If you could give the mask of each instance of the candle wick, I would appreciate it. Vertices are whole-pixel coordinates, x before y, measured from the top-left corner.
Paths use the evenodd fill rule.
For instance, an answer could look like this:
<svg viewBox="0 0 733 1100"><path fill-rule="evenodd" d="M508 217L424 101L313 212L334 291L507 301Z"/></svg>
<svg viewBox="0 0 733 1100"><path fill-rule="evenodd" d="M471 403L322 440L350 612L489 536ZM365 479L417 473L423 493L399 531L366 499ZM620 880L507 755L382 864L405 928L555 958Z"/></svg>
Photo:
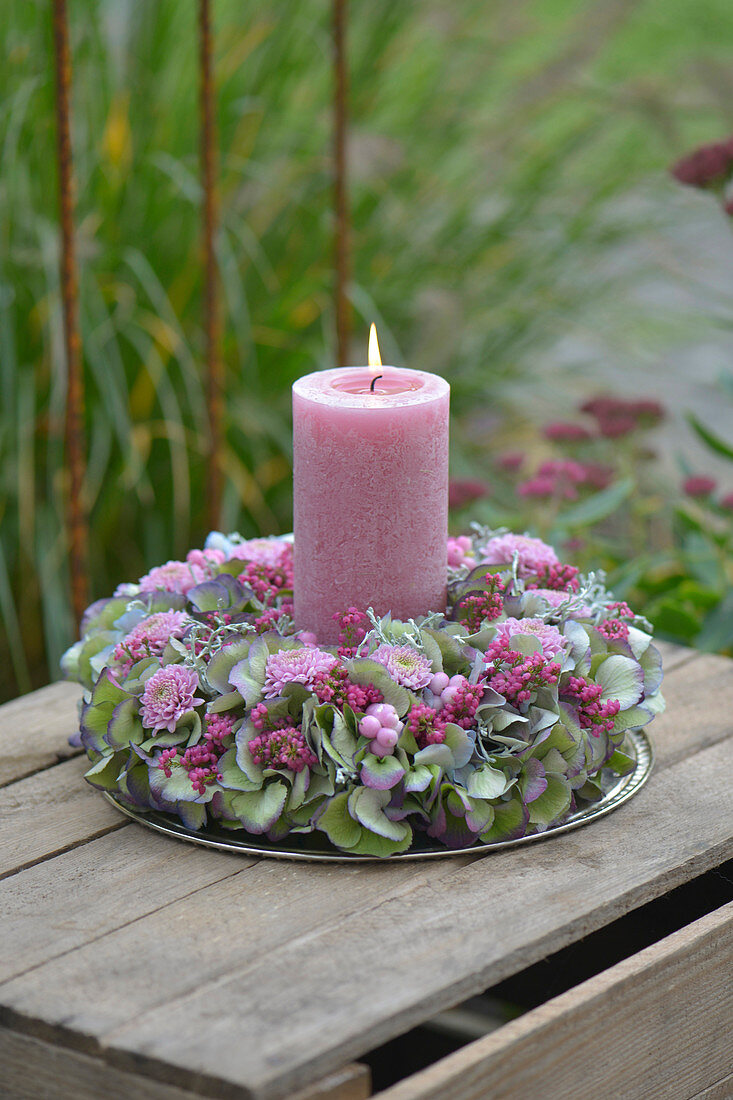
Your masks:
<svg viewBox="0 0 733 1100"><path fill-rule="evenodd" d="M380 374L375 376L372 380L370 386L370 392L373 393L375 392L375 386L377 381L384 376Z"/></svg>

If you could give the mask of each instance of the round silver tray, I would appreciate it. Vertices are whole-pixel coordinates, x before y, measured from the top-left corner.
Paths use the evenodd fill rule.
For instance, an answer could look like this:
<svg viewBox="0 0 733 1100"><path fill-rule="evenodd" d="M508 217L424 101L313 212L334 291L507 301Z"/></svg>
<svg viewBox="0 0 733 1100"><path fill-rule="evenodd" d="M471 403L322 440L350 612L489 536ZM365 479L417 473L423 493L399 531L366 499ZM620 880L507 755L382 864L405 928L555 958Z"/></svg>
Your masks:
<svg viewBox="0 0 733 1100"><path fill-rule="evenodd" d="M323 833L296 834L281 842L270 842L266 838L243 833L243 840L229 831L210 825L199 831L189 829L173 816L159 811L136 811L118 802L114 796L105 792L105 797L125 815L152 830L180 840L243 855L307 861L378 862L444 858L459 855L476 854L538 841L577 828L609 813L631 798L647 782L653 766L653 749L645 731L627 733L626 748L633 748L636 759L636 768L625 776L614 780L600 800L574 813L563 822L542 832L511 840L475 844L469 848L450 849L418 833L412 848L406 852L388 857L350 855L335 848Z"/></svg>

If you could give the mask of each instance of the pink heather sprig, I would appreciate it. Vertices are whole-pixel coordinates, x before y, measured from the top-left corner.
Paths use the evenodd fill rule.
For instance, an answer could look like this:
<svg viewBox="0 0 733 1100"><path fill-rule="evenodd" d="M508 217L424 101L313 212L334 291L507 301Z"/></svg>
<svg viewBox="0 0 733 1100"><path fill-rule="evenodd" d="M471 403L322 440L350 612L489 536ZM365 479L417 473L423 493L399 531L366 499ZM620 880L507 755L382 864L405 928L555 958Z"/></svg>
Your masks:
<svg viewBox="0 0 733 1100"><path fill-rule="evenodd" d="M443 690L440 696L443 706L439 714L442 724L453 723L466 730L475 727L475 713L479 706L484 693L485 687L484 683L471 684L465 676L456 675L451 678L448 685Z"/></svg>
<svg viewBox="0 0 733 1100"><path fill-rule="evenodd" d="M313 679L312 689L321 703L329 703L339 708L348 705L355 713L364 712L370 705L383 702L384 698L380 690L372 685L359 685L351 682L346 669L340 665L319 673Z"/></svg>
<svg viewBox="0 0 733 1100"><path fill-rule="evenodd" d="M547 660L542 653L536 652L527 656L517 651L512 650L510 640L496 639L490 645L485 655L488 673L487 684L514 705L518 707L530 701L534 693L542 687L554 685L558 682L562 666L556 662Z"/></svg>
<svg viewBox="0 0 733 1100"><path fill-rule="evenodd" d="M205 744L199 744L189 748L179 757L179 748L163 749L158 758L157 765L164 773L167 778L171 778L173 765L185 768L193 788L199 795L204 795L207 787L221 778L218 769L218 756Z"/></svg>
<svg viewBox="0 0 733 1100"><path fill-rule="evenodd" d="M629 635L629 628L627 624L618 619L608 619L598 624L597 628L602 637L609 641L618 640L626 640Z"/></svg>
<svg viewBox="0 0 733 1100"><path fill-rule="evenodd" d="M577 710L581 727L588 729L595 737L604 732L612 732L615 718L621 708L618 700L609 700L602 702L601 698L603 690L601 685L593 683L581 676L570 676L562 691L562 697L572 702Z"/></svg>
<svg viewBox="0 0 733 1100"><path fill-rule="evenodd" d="M625 601L617 601L606 604L606 610L614 613L614 618L620 620L626 620L633 621L635 617L635 613Z"/></svg>
<svg viewBox="0 0 733 1100"><path fill-rule="evenodd" d="M343 612L335 613L332 617L340 626L338 654L343 658L350 658L355 656L371 625L367 615L357 608L352 606Z"/></svg>
<svg viewBox="0 0 733 1100"><path fill-rule="evenodd" d="M247 562L243 570L238 576L238 580L243 584L251 588L258 600L266 605L272 602L280 593L283 589L292 590L294 581L292 559L284 558L281 564L273 565L251 562Z"/></svg>
<svg viewBox="0 0 733 1100"><path fill-rule="evenodd" d="M526 582L526 589L541 588L567 592L577 592L580 586L578 578L580 570L575 566L558 563L541 566L537 571L536 579L531 579Z"/></svg>
<svg viewBox="0 0 733 1100"><path fill-rule="evenodd" d="M424 703L417 703L412 706L407 718L407 727L413 735L420 749L432 744L442 744L445 740L445 721L441 719L441 714L435 709Z"/></svg>
<svg viewBox="0 0 733 1100"><path fill-rule="evenodd" d="M293 772L300 772L306 767L311 767L317 762L317 758L306 742L304 734L299 727L286 726L281 728L263 732L249 742L249 749L255 763L265 767L284 768Z"/></svg>
<svg viewBox="0 0 733 1100"><path fill-rule="evenodd" d="M213 713L209 712L206 716L203 732L203 737L212 752L221 755L225 750L224 742L231 737L236 720L232 715Z"/></svg>
<svg viewBox="0 0 733 1100"><path fill-rule="evenodd" d="M278 607L267 607L260 616L254 619L253 624L257 633L260 634L264 633L275 628L280 621L286 616L292 618L294 611L294 604L290 601L285 601Z"/></svg>
<svg viewBox="0 0 733 1100"><path fill-rule="evenodd" d="M499 617L503 611L503 598L506 587L500 576L494 575L485 579L488 586L487 591L464 597L460 602L457 610L459 622L471 633L477 632L485 622L490 622Z"/></svg>

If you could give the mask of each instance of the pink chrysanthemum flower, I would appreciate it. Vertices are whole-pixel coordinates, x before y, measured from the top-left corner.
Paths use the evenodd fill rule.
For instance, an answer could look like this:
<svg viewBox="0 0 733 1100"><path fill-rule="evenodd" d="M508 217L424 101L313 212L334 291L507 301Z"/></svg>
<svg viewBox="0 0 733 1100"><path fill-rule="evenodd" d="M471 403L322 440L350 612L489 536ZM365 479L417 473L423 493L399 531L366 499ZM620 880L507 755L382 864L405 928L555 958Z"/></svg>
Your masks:
<svg viewBox="0 0 733 1100"><path fill-rule="evenodd" d="M526 536L509 533L491 538L483 549L481 557L482 562L493 564L511 564L515 553L518 554L518 576L523 577L530 576L547 567L559 564L559 560L553 548L539 539Z"/></svg>
<svg viewBox="0 0 733 1100"><path fill-rule="evenodd" d="M186 559L187 563L201 567L209 573L213 571L210 567L226 562L226 556L223 551L213 548L207 548L205 549L194 549L188 552Z"/></svg>
<svg viewBox="0 0 733 1100"><path fill-rule="evenodd" d="M145 657L162 655L168 642L172 638L181 639L184 634L189 622L188 616L184 612L168 611L155 613L144 619L118 643L113 654L113 660L129 666Z"/></svg>
<svg viewBox="0 0 733 1100"><path fill-rule="evenodd" d="M257 538L244 541L235 545L230 554L230 559L242 560L270 567L275 567L281 565L284 559L293 552L291 544L281 539Z"/></svg>
<svg viewBox="0 0 733 1100"><path fill-rule="evenodd" d="M300 683L311 689L320 673L328 673L338 661L334 655L314 647L304 647L296 649L278 651L267 658L265 669L265 681L263 691L265 698L276 698L287 683Z"/></svg>
<svg viewBox="0 0 733 1100"><path fill-rule="evenodd" d="M430 661L424 656L410 646L397 646L382 644L369 657L384 666L393 680L405 687L416 690L426 687L430 682L433 676Z"/></svg>
<svg viewBox="0 0 733 1100"><path fill-rule="evenodd" d="M182 716L204 702L202 698L194 696L199 684L198 675L194 670L181 665L166 665L157 671L148 679L141 700L141 716L143 725L156 732L163 729L173 732Z"/></svg>
<svg viewBox="0 0 733 1100"><path fill-rule="evenodd" d="M530 618L518 619L511 617L497 624L495 641L504 643L516 635L521 634L531 635L537 638L542 646L543 655L548 659L563 651L566 646L566 640L556 627L537 618Z"/></svg>
<svg viewBox="0 0 733 1100"><path fill-rule="evenodd" d="M152 592L162 589L169 592L180 594L185 594L192 588L206 579L209 572L200 566L192 563L176 561L169 561L163 565L154 568L139 580L139 584L141 592Z"/></svg>
<svg viewBox="0 0 733 1100"><path fill-rule="evenodd" d="M540 596L547 602L550 607L555 608L568 601L573 596L572 592L556 590L547 588L532 588L527 591L534 596ZM584 603L578 605L574 603L572 607L572 615L588 616L592 613L590 606Z"/></svg>

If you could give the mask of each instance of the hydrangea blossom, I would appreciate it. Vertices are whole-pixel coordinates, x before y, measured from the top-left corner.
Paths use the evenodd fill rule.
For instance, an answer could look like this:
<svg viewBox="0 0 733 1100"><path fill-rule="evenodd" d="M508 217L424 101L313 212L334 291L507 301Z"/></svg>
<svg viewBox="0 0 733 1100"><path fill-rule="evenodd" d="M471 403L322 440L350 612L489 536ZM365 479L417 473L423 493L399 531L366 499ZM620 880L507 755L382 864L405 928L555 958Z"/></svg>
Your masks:
<svg viewBox="0 0 733 1100"><path fill-rule="evenodd" d="M144 726L156 732L164 729L173 732L182 716L205 702L204 698L194 696L199 687L198 675L193 669L180 665L172 664L165 666L158 670L148 679L141 700L141 715Z"/></svg>
<svg viewBox="0 0 733 1100"><path fill-rule="evenodd" d="M295 649L283 650L269 656L266 661L263 693L265 698L274 698L281 694L283 687L288 683L300 683L312 689L319 674L328 673L337 662L337 657L327 652L311 646Z"/></svg>

